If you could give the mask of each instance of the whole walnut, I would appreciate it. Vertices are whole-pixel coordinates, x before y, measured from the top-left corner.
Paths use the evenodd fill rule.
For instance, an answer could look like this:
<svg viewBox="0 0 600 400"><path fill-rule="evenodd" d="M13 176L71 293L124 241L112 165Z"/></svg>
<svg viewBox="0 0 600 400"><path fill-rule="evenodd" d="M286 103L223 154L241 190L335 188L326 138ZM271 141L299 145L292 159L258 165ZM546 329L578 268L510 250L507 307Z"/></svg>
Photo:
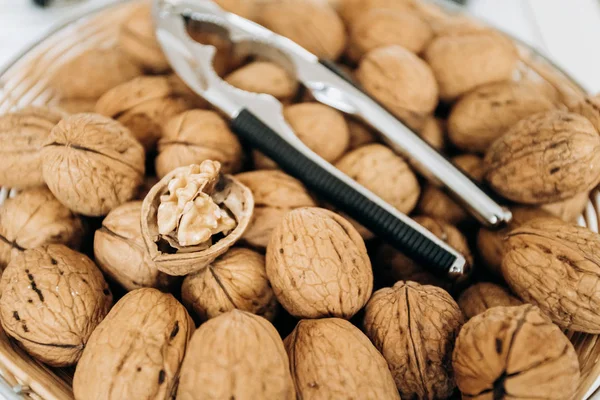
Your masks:
<svg viewBox="0 0 600 400"><path fill-rule="evenodd" d="M184 281L181 289L183 302L202 322L234 309L238 309L260 315L269 320L274 318L277 306L277 302L265 271L265 257L257 252L243 248L233 248L203 269L187 276Z"/></svg>
<svg viewBox="0 0 600 400"><path fill-rule="evenodd" d="M258 170L235 175L238 180L252 191L255 204L255 208L253 218L242 239L251 246L258 248L266 248L273 230L290 210L302 207L315 207L316 203L302 183L294 178L280 171L272 170Z"/></svg>
<svg viewBox="0 0 600 400"><path fill-rule="evenodd" d="M366 399L400 399L394 380L383 357L364 334L348 321L337 318L326 318L322 319L308 319L300 320L293 331L284 341L290 361L290 367L296 386L297 398L306 400L319 399L348 399L358 397Z"/></svg>
<svg viewBox="0 0 600 400"><path fill-rule="evenodd" d="M507 306L517 306L524 303L513 295L504 287L488 282L479 282L469 287L462 293L458 299L458 304L466 318L469 319L484 312L492 307Z"/></svg>
<svg viewBox="0 0 600 400"><path fill-rule="evenodd" d="M169 63L162 51L161 47L155 36L155 29L152 16L151 3L138 4L132 11L130 15L118 29L118 40L119 48L146 71L153 73L162 73L168 71L170 67Z"/></svg>
<svg viewBox="0 0 600 400"><path fill-rule="evenodd" d="M225 78L226 82L233 86L246 91L257 93L264 93L269 94L282 101L288 101L294 97L298 89L298 82L285 69L274 63L263 61L254 61L232 72Z"/></svg>
<svg viewBox="0 0 600 400"><path fill-rule="evenodd" d="M494 141L520 120L536 113L551 110L556 108L553 102L536 86L528 82L517 82L512 81L493 83L477 88L460 99L452 108L448 122L448 130L449 138L455 146L462 150L470 152L485 152Z"/></svg>
<svg viewBox="0 0 600 400"><path fill-rule="evenodd" d="M449 398L455 387L451 364L452 351L455 339L464 321L463 315L459 307L449 294L440 288L411 282L398 281L392 288L384 288L375 292L366 307L364 321L365 332L386 360L402 398L434 399Z"/></svg>
<svg viewBox="0 0 600 400"><path fill-rule="evenodd" d="M531 116L522 120L512 127L489 148L485 158L487 171L486 180L495 191L512 201L529 204L544 204L566 199L593 188L600 182L600 136L588 120L578 115L563 111L551 111Z"/></svg>
<svg viewBox="0 0 600 400"><path fill-rule="evenodd" d="M126 82L106 92L97 102L95 112L116 119L128 128L136 139L143 145L146 150L151 150L162 135L162 125L176 115L190 108L190 103L186 98L177 95L171 80L163 76L142 76Z"/></svg>
<svg viewBox="0 0 600 400"><path fill-rule="evenodd" d="M394 9L372 9L357 18L350 27L349 55L354 61L358 61L363 56L374 49L391 45L399 45L412 52L417 54L421 52L433 37L433 33L429 25L417 12L393 10Z"/></svg>
<svg viewBox="0 0 600 400"><path fill-rule="evenodd" d="M162 136L158 144L158 154L155 162L157 175L161 178L174 169L192 164L198 164L208 159L221 162L223 173L235 173L241 169L242 159L242 147L236 135L231 132L228 125L219 114L213 111L195 109L184 112L170 119L164 127Z"/></svg>
<svg viewBox="0 0 600 400"><path fill-rule="evenodd" d="M112 295L101 273L89 258L61 244L51 244L46 246L30 249L16 255L3 273L1 281L0 314L2 325L7 334L17 340L24 349L39 360L53 366L69 366L77 362L92 332L108 312L112 303Z"/></svg>
<svg viewBox="0 0 600 400"><path fill-rule="evenodd" d="M58 201L46 187L40 187L21 191L16 197L7 199L5 203L0 207L0 273L15 255L27 249L35 248L52 243L62 243L76 250L80 245L84 231L81 219Z"/></svg>
<svg viewBox="0 0 600 400"><path fill-rule="evenodd" d="M386 146L379 144L370 144L352 151L343 156L335 165L339 169L347 175L380 197L398 210L406 214L410 213L416 205L419 198L420 188L416 176L405 161Z"/></svg>
<svg viewBox="0 0 600 400"><path fill-rule="evenodd" d="M347 150L351 151L367 144L373 143L377 141L376 134L368 127L363 123L354 119L348 118L347 123L349 134L349 145Z"/></svg>
<svg viewBox="0 0 600 400"><path fill-rule="evenodd" d="M590 333L600 333L600 293L596 288L600 281L600 235L580 226L564 222L556 217L534 219L522 225L508 234L505 246L505 254L502 261L502 273L510 288L525 302L535 304L559 326L566 329Z"/></svg>
<svg viewBox="0 0 600 400"><path fill-rule="evenodd" d="M452 224L458 224L467 220L471 217L464 208L438 186L429 183L425 185L417 208L420 213L445 221ZM482 182L485 174L485 165L483 161L479 156L470 154L464 154L454 157L450 160L467 175L478 182Z"/></svg>
<svg viewBox="0 0 600 400"><path fill-rule="evenodd" d="M121 51L115 48L92 48L76 56L59 67L50 80L49 84L58 95L62 98L89 99L97 99L109 90L142 74L140 67Z"/></svg>
<svg viewBox="0 0 600 400"><path fill-rule="evenodd" d="M79 400L96 399L114 400L127 399L170 399L174 398L182 362L195 327L193 322L184 307L170 294L166 294L150 287L131 291L118 301L107 316L91 335L85 350L76 368L73 383L75 398Z"/></svg>
<svg viewBox="0 0 600 400"><path fill-rule="evenodd" d="M239 400L272 399L292 400L296 397L287 354L281 339L275 328L264 318L239 310L233 310L208 321L200 326L191 339L181 370L181 374L177 396L177 400L214 399L234 399Z"/></svg>
<svg viewBox="0 0 600 400"><path fill-rule="evenodd" d="M556 202L544 204L539 207L543 209L567 222L575 222L582 214L590 201L590 191L585 191L570 198Z"/></svg>
<svg viewBox="0 0 600 400"><path fill-rule="evenodd" d="M336 110L319 103L301 103L288 106L284 108L284 117L301 141L308 147L328 162L334 162L342 156L346 151L349 145L350 137L348 126L342 114Z"/></svg>
<svg viewBox="0 0 600 400"><path fill-rule="evenodd" d="M369 258L362 238L349 222L335 213L319 208L299 208L289 212L274 230L267 248L266 261L267 275L278 300L289 313L300 318L315 318L329 316L349 318L358 312L367 302L371 294L373 286L373 275Z"/></svg>
<svg viewBox="0 0 600 400"><path fill-rule="evenodd" d="M290 39L314 54L318 57L334 60L340 56L345 48L346 42L346 36L344 24L333 8L326 2L318 0L281 0L274 2L265 2L260 6L259 23L269 29Z"/></svg>
<svg viewBox="0 0 600 400"><path fill-rule="evenodd" d="M553 216L548 212L539 208L524 206L516 206L511 208L512 217L511 221L500 229L491 230L484 227L480 228L477 237L477 248L486 268L496 276L502 276L501 266L505 251L504 247L506 243L505 239L510 232L531 220L538 218L548 218Z"/></svg>
<svg viewBox="0 0 600 400"><path fill-rule="evenodd" d="M433 112L438 102L438 87L433 72L426 63L413 53L398 45L392 45L375 49L366 54L362 59L356 74L357 79L367 92L389 109L394 115L416 130L421 129L427 116Z"/></svg>
<svg viewBox="0 0 600 400"><path fill-rule="evenodd" d="M415 11L412 7L414 0L340 0L339 13L349 27L353 25L356 19L365 14L372 9L382 9L393 10L399 12L406 12Z"/></svg>
<svg viewBox="0 0 600 400"><path fill-rule="evenodd" d="M456 382L464 398L477 399L531 399L533 394L537 398L561 400L571 398L577 388L580 376L578 358L573 346L565 335L534 305L523 305L516 307L494 307L468 321L461 330L456 342L453 355L453 365Z"/></svg>
<svg viewBox="0 0 600 400"><path fill-rule="evenodd" d="M585 117L590 121L598 132L600 132L600 94L594 96L587 96L573 104L569 108L572 112L576 113Z"/></svg>
<svg viewBox="0 0 600 400"><path fill-rule="evenodd" d="M160 289L168 289L174 282L174 278L159 271L146 250L141 231L140 220L142 201L133 201L121 205L112 210L102 221L102 227L95 232L94 241L94 257L101 270L128 291L145 287L152 287Z"/></svg>
<svg viewBox="0 0 600 400"><path fill-rule="evenodd" d="M518 54L514 44L507 38L501 34L489 29L447 29L432 41L424 52L424 58L433 71L439 86L440 98L446 101L450 101L479 86L495 82L510 80L518 61Z"/></svg>
<svg viewBox="0 0 600 400"><path fill-rule="evenodd" d="M0 116L0 148L2 148L2 160L0 164L0 187L19 188L43 185L41 152L40 151L49 136L52 129L66 114L56 109L41 107L27 107L20 110Z"/></svg>
<svg viewBox="0 0 600 400"><path fill-rule="evenodd" d="M74 114L64 119L54 127L42 150L43 176L46 183L58 200L73 211L89 216L105 216L110 210L134 197L138 187L142 182L145 169L145 156L142 146L136 141L127 128L112 119L96 114Z"/></svg>
<svg viewBox="0 0 600 400"><path fill-rule="evenodd" d="M443 151L446 146L446 123L443 121L433 116L429 116L426 120L421 130L418 132L419 136L435 149L439 151Z"/></svg>

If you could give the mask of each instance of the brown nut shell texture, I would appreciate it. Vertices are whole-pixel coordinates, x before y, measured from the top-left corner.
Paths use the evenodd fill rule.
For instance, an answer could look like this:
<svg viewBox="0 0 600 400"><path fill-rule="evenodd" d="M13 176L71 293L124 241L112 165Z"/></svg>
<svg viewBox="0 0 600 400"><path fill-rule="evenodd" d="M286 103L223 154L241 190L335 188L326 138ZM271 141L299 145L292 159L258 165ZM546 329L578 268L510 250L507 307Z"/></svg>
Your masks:
<svg viewBox="0 0 600 400"><path fill-rule="evenodd" d="M277 64L265 61L254 61L230 73L226 78L226 82L235 87L249 92L270 94L277 99L283 101L287 101L294 97L298 89L298 82L284 69Z"/></svg>
<svg viewBox="0 0 600 400"><path fill-rule="evenodd" d="M142 204L141 200L126 203L112 210L105 218L102 223L102 227L95 232L94 241L94 257L99 267L115 281L128 290L138 289L144 287L152 287L162 289L167 289L174 283L174 279L159 271L147 252L144 241L142 237L140 220Z"/></svg>
<svg viewBox="0 0 600 400"><path fill-rule="evenodd" d="M297 398L306 400L319 399L335 399L356 398L388 400L401 399L385 360L365 335L348 321L336 318L312 319L301 320L290 335L284 341L290 360L290 366L296 387Z"/></svg>
<svg viewBox="0 0 600 400"><path fill-rule="evenodd" d="M241 169L242 159L242 147L236 135L231 132L227 123L217 113L212 111L195 109L184 112L170 119L164 127L163 135L158 144L159 153L155 162L157 176L161 178L174 169L192 164L199 164L206 160L213 160L221 163L223 173L236 173Z"/></svg>
<svg viewBox="0 0 600 400"><path fill-rule="evenodd" d="M0 313L3 329L34 357L52 366L69 366L77 362L92 332L108 312L112 302L112 295L101 273L89 258L60 244L53 244L25 251L15 256L4 272L1 281Z"/></svg>
<svg viewBox="0 0 600 400"><path fill-rule="evenodd" d="M143 201L141 216L141 226L143 238L150 256L160 271L176 276L182 276L202 269L228 250L245 232L253 216L254 200L251 191L232 176L220 174L220 163L207 159L201 164L177 168L169 173L154 186Z"/></svg>
<svg viewBox="0 0 600 400"><path fill-rule="evenodd" d="M371 294L373 286L373 275L369 258L362 238L353 226L341 216L327 210L318 208L300 208L289 212L273 232L267 250L266 270L277 299L290 314L303 318L316 318L330 316L349 318L358 312L367 302Z"/></svg>
<svg viewBox="0 0 600 400"><path fill-rule="evenodd" d="M145 169L145 155L142 147L133 137L127 128L115 121L97 114L75 114L64 119L52 129L50 136L42 149L43 171L44 180L58 200L73 211L89 216L104 216L112 209L134 197L139 186L142 182Z"/></svg>
<svg viewBox="0 0 600 400"><path fill-rule="evenodd" d="M260 315L269 320L274 318L277 306L277 302L265 271L265 257L257 252L243 248L233 248L200 271L189 275L184 280L181 291L184 304L203 322L234 309L238 309Z"/></svg>
<svg viewBox="0 0 600 400"><path fill-rule="evenodd" d="M437 287L408 282L400 281L391 288L385 288L375 292L366 307L364 322L365 332L387 361L402 398L434 399L449 398L455 387L451 365L452 350L455 339L464 321L460 308L447 292Z"/></svg>
<svg viewBox="0 0 600 400"><path fill-rule="evenodd" d="M484 312L492 307L507 306L505 307L522 305L524 303L513 295L504 287L488 282L481 282L473 285L468 288L462 293L458 299L458 303L466 318L469 319Z"/></svg>
<svg viewBox="0 0 600 400"><path fill-rule="evenodd" d="M511 128L488 149L485 159L487 165L486 180L496 192L513 201L529 204L540 204L554 202L572 197L582 192L590 190L600 182L600 136L588 120L578 115L563 111L552 111L534 115L522 120Z"/></svg>
<svg viewBox="0 0 600 400"><path fill-rule="evenodd" d="M346 23L350 26L354 25L355 20L372 9L385 9L392 10L399 12L413 11L412 6L414 2L413 0L340 0L339 12Z"/></svg>
<svg viewBox="0 0 600 400"><path fill-rule="evenodd" d="M597 289L600 278L600 236L586 228L564 222L556 218L540 218L527 222L508 234L502 266L503 276L513 291L526 302L536 305L558 325L566 329L591 333L600 333L600 293Z"/></svg>
<svg viewBox="0 0 600 400"><path fill-rule="evenodd" d="M52 129L66 114L56 109L41 107L27 107L20 110L0 116L0 156L2 160L0 164L0 187L20 188L43 185L41 148L46 141Z"/></svg>
<svg viewBox="0 0 600 400"><path fill-rule="evenodd" d="M259 248L266 248L272 232L287 213L293 209L304 207L315 207L316 203L302 183L294 178L280 171L274 170L260 170L242 173L235 176L238 180L252 191L255 203L255 207L252 221L242 238L247 243L251 246Z"/></svg>
<svg viewBox="0 0 600 400"><path fill-rule="evenodd" d="M188 346L188 342L195 329L194 324L184 307L171 295L149 288L144 288L132 291L119 300L101 324L95 329L77 366L73 382L75 398L79 400L114 400L129 399L144 400L148 399L159 400L174 399L181 364Z"/></svg>
<svg viewBox="0 0 600 400"><path fill-rule="evenodd" d="M577 388L580 375L577 354L566 336L536 307L531 304L515 307L494 307L468 321L463 327L456 342L453 357L453 365L457 384L464 398L480 400L493 399L529 399L533 397L551 400L560 400L572 398Z"/></svg>
<svg viewBox="0 0 600 400"><path fill-rule="evenodd" d="M577 102L573 105L568 108L572 111L576 113L585 117L592 123L596 130L600 133L600 94L595 96L587 96Z"/></svg>
<svg viewBox="0 0 600 400"><path fill-rule="evenodd" d="M295 399L294 384L290 371L289 361L281 339L275 328L264 318L239 310L234 310L203 323L192 337L181 370L181 375L177 396L177 400L216 399L253 400L258 399L291 400Z"/></svg>
<svg viewBox="0 0 600 400"><path fill-rule="evenodd" d="M81 219L58 201L46 187L40 187L22 191L16 197L8 199L0 208L0 271L4 269L14 255L24 250L33 248L52 243L60 243L76 249L80 246L84 231Z"/></svg>

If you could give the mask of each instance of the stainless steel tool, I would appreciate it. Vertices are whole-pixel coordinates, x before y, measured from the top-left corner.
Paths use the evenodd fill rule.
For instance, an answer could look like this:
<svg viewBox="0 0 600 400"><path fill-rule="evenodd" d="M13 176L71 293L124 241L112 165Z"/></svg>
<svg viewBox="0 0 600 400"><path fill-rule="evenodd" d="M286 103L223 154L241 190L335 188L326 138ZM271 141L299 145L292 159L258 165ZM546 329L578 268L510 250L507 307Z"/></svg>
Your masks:
<svg viewBox="0 0 600 400"><path fill-rule="evenodd" d="M300 141L283 118L281 103L272 96L246 92L230 86L217 75L213 68L213 59L216 53L215 47L196 42L186 33L189 20L206 25L207 30L225 35L234 46L234 54L238 56L257 55L268 58L283 66L311 92L316 100L361 119L379 131L393 149L414 162L425 175L441 182L453 193L487 226L496 226L511 219L510 212L493 201L478 186L376 102L339 74L332 63L321 60L295 43L259 25L223 10L210 0L154 0L154 11L157 38L173 68L189 87L228 117L233 131L250 144L277 162L282 169L304 182L307 186L408 256L438 272L458 276L465 272L465 260L460 254L428 231L344 174L313 152Z"/></svg>

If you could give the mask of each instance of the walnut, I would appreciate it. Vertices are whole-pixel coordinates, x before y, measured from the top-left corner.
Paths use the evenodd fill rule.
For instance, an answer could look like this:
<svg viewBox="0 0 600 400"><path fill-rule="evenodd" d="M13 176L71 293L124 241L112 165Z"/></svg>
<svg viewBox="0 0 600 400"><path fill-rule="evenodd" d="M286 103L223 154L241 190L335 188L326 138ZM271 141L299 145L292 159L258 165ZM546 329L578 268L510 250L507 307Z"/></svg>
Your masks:
<svg viewBox="0 0 600 400"><path fill-rule="evenodd" d="M551 214L558 217L567 222L575 222L581 215L590 201L590 191L585 191L574 196L568 199L552 203L541 205L541 208L547 211Z"/></svg>
<svg viewBox="0 0 600 400"><path fill-rule="evenodd" d="M420 213L445 221L452 224L458 224L468 220L470 216L461 205L460 205L442 189L429 183L425 185L417 208ZM479 156L468 154L464 154L452 158L452 162L471 178L478 182L482 182L485 172L485 165Z"/></svg>
<svg viewBox="0 0 600 400"><path fill-rule="evenodd" d="M600 94L595 96L587 96L577 102L568 108L573 112L583 116L587 118L592 124L600 134Z"/></svg>
<svg viewBox="0 0 600 400"><path fill-rule="evenodd" d="M468 321L461 331L456 342L453 357L453 365L457 384L464 398L477 399L530 399L534 393L536 398L553 399L569 399L576 391L580 379L579 365L576 352L567 338L537 307L529 305L514 307L494 307Z"/></svg>
<svg viewBox="0 0 600 400"><path fill-rule="evenodd" d="M507 38L501 34L489 29L478 29L469 27L460 29L449 29L435 38L426 49L424 55L425 60L431 67L439 85L440 96L443 100L450 101L479 86L495 82L510 80L518 61L518 54L514 44Z"/></svg>
<svg viewBox="0 0 600 400"><path fill-rule="evenodd" d="M536 113L551 110L556 108L553 102L534 85L528 82L499 82L480 87L462 97L453 107L448 122L448 129L449 137L453 144L464 151L475 152L485 152L494 141L520 120Z"/></svg>
<svg viewBox="0 0 600 400"><path fill-rule="evenodd" d="M181 376L177 396L178 400L192 400L200 398L229 399L274 399L291 400L295 398L294 385L290 371L288 357L279 334L271 324L263 318L240 310L232 310L201 325L192 337L181 370Z"/></svg>
<svg viewBox="0 0 600 400"><path fill-rule="evenodd" d="M479 231L477 238L477 246L481 257L484 262L485 267L496 276L502 276L501 267L502 261L504 254L505 238L511 231L519 227L529 221L538 218L553 217L548 211L538 208L523 206L516 206L511 208L512 218L510 222L500 229L492 230L482 227Z"/></svg>
<svg viewBox="0 0 600 400"><path fill-rule="evenodd" d="M492 283L485 282L481 282L473 285L468 288L462 293L458 299L458 304L466 317L468 319L480 314L493 307L506 306L517 306L523 304L521 300L512 295L506 288Z"/></svg>
<svg viewBox="0 0 600 400"><path fill-rule="evenodd" d="M360 397L366 399L400 399L394 380L383 357L364 334L348 321L336 318L325 318L323 319L306 319L299 321L294 330L284 341L290 360L290 367L296 384L297 399L335 399Z"/></svg>
<svg viewBox="0 0 600 400"><path fill-rule="evenodd" d="M133 62L122 52L114 48L92 48L78 55L61 66L51 78L49 84L61 98L92 99L97 99L110 89L122 83L130 80L142 73L138 65Z"/></svg>
<svg viewBox="0 0 600 400"><path fill-rule="evenodd" d="M531 116L522 120L511 128L488 149L485 159L487 165L486 180L496 192L513 201L529 204L544 204L566 199L593 188L600 182L600 137L590 122L582 116L563 111L551 111Z"/></svg>
<svg viewBox="0 0 600 400"><path fill-rule="evenodd" d="M231 132L227 123L215 111L201 110L190 110L182 113L170 119L164 127L164 133L158 144L159 153L155 162L158 177L161 178L174 169L192 164L199 164L206 160L214 160L221 163L223 173L235 173L241 169L242 159L242 148L237 136Z"/></svg>
<svg viewBox="0 0 600 400"><path fill-rule="evenodd" d="M367 127L364 123L358 121L350 118L348 118L347 123L349 134L349 145L347 150L351 151L367 144L373 143L377 141L376 135L371 128Z"/></svg>
<svg viewBox="0 0 600 400"><path fill-rule="evenodd" d="M430 145L430 146L439 151L443 151L446 146L446 141L445 122L433 116L431 116L426 119L422 128L418 133L420 137Z"/></svg>
<svg viewBox="0 0 600 400"><path fill-rule="evenodd" d="M298 89L298 82L288 72L277 64L265 61L254 61L236 70L228 75L225 80L231 85L240 89L251 92L269 94L282 101L287 101L294 97Z"/></svg>
<svg viewBox="0 0 600 400"><path fill-rule="evenodd" d="M366 308L364 320L365 332L386 360L402 398L436 399L447 398L453 393L455 386L451 365L452 347L464 320L461 310L449 294L442 289L432 286L423 286L414 282L399 281L391 288L383 288L374 293Z"/></svg>
<svg viewBox="0 0 600 400"><path fill-rule="evenodd" d="M250 245L259 248L266 248L272 232L284 217L286 213L295 208L316 206L315 202L301 182L280 171L262 171L258 170L235 175L238 180L252 191L255 204L254 216L242 239Z"/></svg>
<svg viewBox="0 0 600 400"><path fill-rule="evenodd" d="M1 281L0 313L3 329L34 357L52 366L66 366L75 364L80 357L90 335L107 313L112 303L112 295L101 273L89 258L61 244L51 244L46 246L30 249L16 255L3 273Z"/></svg>
<svg viewBox="0 0 600 400"><path fill-rule="evenodd" d="M15 255L24 250L38 247L52 243L61 243L76 249L80 246L84 230L80 218L59 202L46 187L29 189L22 191L16 197L8 199L0 208L0 273Z"/></svg>
<svg viewBox="0 0 600 400"><path fill-rule="evenodd" d="M266 272L277 299L290 314L302 318L314 318L328 316L350 318L364 306L370 297L373 286L373 277L370 261L362 238L347 220L332 212L318 208L299 208L289 212L274 230L267 248Z"/></svg>
<svg viewBox="0 0 600 400"><path fill-rule="evenodd" d="M87 113L94 112L97 99L75 98L65 98L59 100L56 107L68 114Z"/></svg>
<svg viewBox="0 0 600 400"><path fill-rule="evenodd" d="M137 140L143 145L146 150L151 150L162 135L162 124L166 123L169 119L189 108L190 104L184 97L177 96L169 78L162 76L142 76L115 87L106 93L99 99L95 109L97 113L114 118L130 129Z"/></svg>
<svg viewBox="0 0 600 400"><path fill-rule="evenodd" d="M109 399L113 400L126 399L174 399L181 364L188 346L188 342L194 331L194 324L184 307L171 295L162 293L156 289L144 288L132 291L121 298L91 336L75 371L73 386L75 398L83 400L92 399Z"/></svg>
<svg viewBox="0 0 600 400"><path fill-rule="evenodd" d="M145 198L142 206L141 221L142 234L151 258L160 270L170 275L182 276L202 269L228 250L244 233L252 218L254 203L251 191L230 175L220 175L220 163L207 160L200 165L193 165L178 168L170 172L153 187Z"/></svg>
<svg viewBox="0 0 600 400"><path fill-rule="evenodd" d="M43 184L41 155L40 150L50 134L52 129L66 114L54 109L38 107L27 107L18 111L0 116L0 145L2 157L0 164L0 186L21 188L25 187L38 186Z"/></svg>
<svg viewBox="0 0 600 400"><path fill-rule="evenodd" d="M379 101L395 115L411 127L418 130L422 127L427 116L434 111L438 101L438 88L432 71L426 63L414 54L398 45L392 45L375 49L366 54L362 59L356 74L358 80L367 92Z"/></svg>
<svg viewBox="0 0 600 400"><path fill-rule="evenodd" d="M252 20L256 19L260 11L259 6L263 0L214 0L221 8L229 12L234 13L244 18Z"/></svg>
<svg viewBox="0 0 600 400"><path fill-rule="evenodd" d="M126 203L112 210L105 218L102 223L102 227L95 232L94 241L94 257L99 267L109 276L127 290L132 290L144 287L152 287L162 289L168 289L174 283L174 279L159 271L146 250L141 231L140 220L142 201L135 201Z"/></svg>
<svg viewBox="0 0 600 400"><path fill-rule="evenodd" d="M374 49L391 45L399 45L412 52L417 54L421 52L433 37L433 33L428 23L420 17L419 13L406 10L402 11L390 9L372 9L356 19L350 27L350 33L349 56L356 62L370 51Z"/></svg>
<svg viewBox="0 0 600 400"><path fill-rule="evenodd" d="M351 27L355 21L357 19L372 9L382 9L393 10L399 12L410 12L415 10L411 7L415 0L341 0L339 10L341 16L347 24Z"/></svg>
<svg viewBox="0 0 600 400"><path fill-rule="evenodd" d="M505 245L505 254L502 261L502 274L513 291L524 301L536 305L558 325L566 329L590 333L600 333L600 315L598 311L600 304L600 294L596 288L600 280L600 236L586 228L564 222L556 217L532 219L509 233Z"/></svg>
<svg viewBox="0 0 600 400"><path fill-rule="evenodd" d="M54 127L42 150L43 172L44 179L49 188L59 201L74 211L89 216L105 216L110 210L134 197L144 175L145 167L145 157L143 149L124 126L114 120L95 114L75 114L64 119Z"/></svg>
<svg viewBox="0 0 600 400"><path fill-rule="evenodd" d="M129 16L119 28L118 33L118 43L120 48L133 60L145 70L152 73L162 73L168 71L170 67L169 63L162 51L161 47L155 36L155 29L152 16L151 4L146 3L138 5L134 8Z"/></svg>
<svg viewBox="0 0 600 400"><path fill-rule="evenodd" d="M260 315L269 320L273 319L276 313L277 303L272 289L266 275L264 256L251 250L242 248L234 248L201 270L187 276L183 282L182 291L183 302L202 322L234 309L238 309Z"/></svg>
<svg viewBox="0 0 600 400"><path fill-rule="evenodd" d="M258 22L267 28L290 39L314 54L318 57L334 60L342 54L346 44L346 37L344 24L333 8L325 2L318 0L283 0L274 2L266 2L261 5Z"/></svg>

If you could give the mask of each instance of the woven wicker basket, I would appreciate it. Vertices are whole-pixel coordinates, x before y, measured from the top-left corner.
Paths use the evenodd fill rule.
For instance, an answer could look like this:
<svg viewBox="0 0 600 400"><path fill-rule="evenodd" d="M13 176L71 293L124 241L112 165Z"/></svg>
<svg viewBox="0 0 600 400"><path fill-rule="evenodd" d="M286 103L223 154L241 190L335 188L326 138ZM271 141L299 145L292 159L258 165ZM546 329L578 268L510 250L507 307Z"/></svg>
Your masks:
<svg viewBox="0 0 600 400"><path fill-rule="evenodd" d="M51 105L59 101L48 87L48 77L67 60L88 49L96 47L109 47L115 45L118 25L127 17L134 1L115 1L109 5L94 11L56 30L44 40L26 51L4 70L0 72L0 114L29 105ZM0 328L0 398L11 399L44 399L53 400L74 399L71 387L73 369L51 369L33 359L17 346ZM582 373L582 379L578 392L572 399L587 399L592 397L600 384L600 349L599 336L572 332L566 332L578 352ZM560 86L564 92L582 93L581 88L557 68L522 43L518 43L522 56L523 63L519 77L534 75L552 82L554 87ZM596 189L591 195L585 212L579 219L580 224L598 233L600 210L600 192ZM439 5L443 6L443 13L435 7L424 9L434 17L440 17L445 13L463 12L459 9L439 0ZM0 188L0 205L9 197L17 193L6 188Z"/></svg>

